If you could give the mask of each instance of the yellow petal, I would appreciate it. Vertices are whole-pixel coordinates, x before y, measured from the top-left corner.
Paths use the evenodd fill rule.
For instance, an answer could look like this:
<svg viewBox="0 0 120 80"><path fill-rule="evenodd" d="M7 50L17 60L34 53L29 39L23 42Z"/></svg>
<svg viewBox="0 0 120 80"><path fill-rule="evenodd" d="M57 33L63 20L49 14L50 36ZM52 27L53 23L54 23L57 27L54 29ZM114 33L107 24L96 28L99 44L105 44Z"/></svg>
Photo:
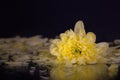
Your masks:
<svg viewBox="0 0 120 80"><path fill-rule="evenodd" d="M96 35L92 32L88 32L86 36L89 40L91 42L95 42L96 40Z"/></svg>
<svg viewBox="0 0 120 80"><path fill-rule="evenodd" d="M86 34L84 27L84 25L82 21L78 21L75 25L74 31L75 33L80 35L81 36L85 36Z"/></svg>

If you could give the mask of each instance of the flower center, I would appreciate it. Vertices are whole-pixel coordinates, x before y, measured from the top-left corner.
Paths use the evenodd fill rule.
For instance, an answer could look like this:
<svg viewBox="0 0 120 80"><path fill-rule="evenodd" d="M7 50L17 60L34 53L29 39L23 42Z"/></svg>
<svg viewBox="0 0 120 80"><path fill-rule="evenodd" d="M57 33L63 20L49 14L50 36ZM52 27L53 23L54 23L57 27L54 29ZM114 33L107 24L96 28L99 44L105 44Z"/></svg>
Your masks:
<svg viewBox="0 0 120 80"><path fill-rule="evenodd" d="M81 50L77 48L74 48L73 50L73 54L81 54Z"/></svg>

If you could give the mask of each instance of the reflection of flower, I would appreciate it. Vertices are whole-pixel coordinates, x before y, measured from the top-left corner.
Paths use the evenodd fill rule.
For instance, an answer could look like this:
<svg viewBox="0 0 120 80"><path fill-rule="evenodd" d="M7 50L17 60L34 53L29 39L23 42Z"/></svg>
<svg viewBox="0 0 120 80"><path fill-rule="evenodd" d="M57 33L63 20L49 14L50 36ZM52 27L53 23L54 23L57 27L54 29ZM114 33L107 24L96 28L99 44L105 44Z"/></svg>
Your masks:
<svg viewBox="0 0 120 80"><path fill-rule="evenodd" d="M112 74L112 73L109 73L109 70L108 66L105 64L96 64L94 65L85 65L81 66L81 65L69 67L63 66L65 65L60 65L56 67L54 67L51 71L51 76L52 80L67 80L65 79L70 80L108 80L112 77L110 77L109 78L109 74L111 74L110 76L115 76L113 75Z"/></svg>
<svg viewBox="0 0 120 80"><path fill-rule="evenodd" d="M57 56L57 60L59 63L72 64L80 64L78 65L90 64L99 63L100 59L104 61L103 57L102 56L106 55L104 54L108 47L108 44L106 43L101 43L97 44L95 43L96 39L96 37L94 33L90 32L88 32L87 35L84 29L84 25L83 25L82 21L78 21L75 26L74 31L70 30L72 29L66 31L65 33L60 34L60 39L54 39L52 42L51 47L50 45L50 50L51 54Z"/></svg>
<svg viewBox="0 0 120 80"><path fill-rule="evenodd" d="M110 80L116 76L117 76L118 70L118 65L114 64L111 64L109 68L106 64L95 64L93 65L84 65L70 66L71 67L67 66L61 65L54 66L54 69L53 67L50 73L52 80L67 80L65 79L72 80Z"/></svg>

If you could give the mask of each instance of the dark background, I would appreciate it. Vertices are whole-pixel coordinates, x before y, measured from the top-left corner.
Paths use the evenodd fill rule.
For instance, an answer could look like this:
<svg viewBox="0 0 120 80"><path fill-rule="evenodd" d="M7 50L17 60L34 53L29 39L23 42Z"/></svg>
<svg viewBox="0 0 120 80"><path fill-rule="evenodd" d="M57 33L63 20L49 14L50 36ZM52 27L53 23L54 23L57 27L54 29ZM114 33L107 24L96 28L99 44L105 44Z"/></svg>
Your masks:
<svg viewBox="0 0 120 80"><path fill-rule="evenodd" d="M50 37L50 38L60 34L61 33L71 28L72 29L74 28L74 24L79 20L83 20L85 25L85 28L87 32L90 31L94 32L97 36L97 41L112 41L115 39L120 39L120 3L119 1L111 0L8 0L10 1L2 0L4 1L0 2L1 6L0 7L0 32L0 37L3 38L14 37L18 35L21 36L25 37L29 37L37 35L42 35L45 37Z"/></svg>

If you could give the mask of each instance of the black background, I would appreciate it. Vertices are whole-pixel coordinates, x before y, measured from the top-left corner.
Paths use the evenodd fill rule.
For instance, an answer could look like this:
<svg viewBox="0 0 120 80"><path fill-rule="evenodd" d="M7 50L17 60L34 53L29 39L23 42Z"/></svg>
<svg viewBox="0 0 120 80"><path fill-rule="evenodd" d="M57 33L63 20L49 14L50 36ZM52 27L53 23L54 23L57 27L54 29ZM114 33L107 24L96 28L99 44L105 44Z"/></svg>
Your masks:
<svg viewBox="0 0 120 80"><path fill-rule="evenodd" d="M74 28L74 24L79 20L83 20L85 25L85 28L87 32L90 31L94 32L97 36L97 41L112 41L115 39L119 39L120 37L120 2L115 0L12 0L6 1L8 0L2 0L4 1L0 2L1 6L0 7L0 20L1 18L0 27L0 37L3 38L14 37L18 35L21 36L28 37L38 35L42 35L45 37L53 37L71 28L72 29Z"/></svg>

